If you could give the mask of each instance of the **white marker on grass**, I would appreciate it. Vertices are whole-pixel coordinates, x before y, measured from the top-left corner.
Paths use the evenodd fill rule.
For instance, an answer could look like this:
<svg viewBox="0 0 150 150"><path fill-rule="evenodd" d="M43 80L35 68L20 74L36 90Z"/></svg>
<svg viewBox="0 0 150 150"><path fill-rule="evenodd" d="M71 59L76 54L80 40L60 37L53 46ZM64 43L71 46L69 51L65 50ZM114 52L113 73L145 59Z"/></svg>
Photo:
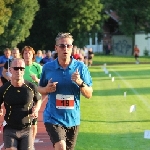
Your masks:
<svg viewBox="0 0 150 150"><path fill-rule="evenodd" d="M111 74L109 74L109 77L111 77Z"/></svg>
<svg viewBox="0 0 150 150"><path fill-rule="evenodd" d="M130 113L134 112L136 110L136 106L135 105L131 105L133 106L130 106Z"/></svg>
<svg viewBox="0 0 150 150"><path fill-rule="evenodd" d="M124 97L126 97L126 92L124 92Z"/></svg>
<svg viewBox="0 0 150 150"><path fill-rule="evenodd" d="M114 82L114 77L112 77L112 82Z"/></svg>
<svg viewBox="0 0 150 150"><path fill-rule="evenodd" d="M108 74L108 70L106 68L105 70L105 74Z"/></svg>
<svg viewBox="0 0 150 150"><path fill-rule="evenodd" d="M150 139L150 130L145 130L144 133L144 138L146 139Z"/></svg>
<svg viewBox="0 0 150 150"><path fill-rule="evenodd" d="M104 67L106 67L106 63L104 63Z"/></svg>

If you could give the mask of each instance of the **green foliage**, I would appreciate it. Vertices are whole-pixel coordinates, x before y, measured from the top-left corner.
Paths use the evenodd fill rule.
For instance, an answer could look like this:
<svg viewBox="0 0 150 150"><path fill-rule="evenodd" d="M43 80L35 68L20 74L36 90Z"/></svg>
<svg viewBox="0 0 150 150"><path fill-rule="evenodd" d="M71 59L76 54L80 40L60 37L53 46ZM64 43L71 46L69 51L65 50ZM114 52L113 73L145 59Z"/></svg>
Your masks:
<svg viewBox="0 0 150 150"><path fill-rule="evenodd" d="M102 5L99 0L97 0L89 1L85 0L81 2L82 1L78 0L77 1L73 3L73 1L71 6L70 4L70 8L74 10L73 12L72 10L72 17L70 21L70 25L69 28L71 32L78 30L78 32L83 31L88 31L90 32L94 27L97 31L98 30L100 29L99 22L101 19L100 13L102 9ZM98 27L97 25L98 23Z"/></svg>
<svg viewBox="0 0 150 150"><path fill-rule="evenodd" d="M30 34L29 30L32 26L33 21L35 16L36 11L40 8L39 7L37 0L18 0L14 0L14 2L10 0L8 1L9 0L5 1L7 4L6 6L8 6L11 13L11 17L8 19L8 24L4 29L4 33L0 35L0 45L4 45L8 47L13 47L17 45L20 41L24 41L29 35ZM6 18L5 14L4 16L3 14L3 18Z"/></svg>
<svg viewBox="0 0 150 150"><path fill-rule="evenodd" d="M12 0L0 0L0 35L4 33L4 30L5 26L8 26L8 22L12 14L12 10L8 7L8 5L13 3L14 1L15 0L10 1Z"/></svg>
<svg viewBox="0 0 150 150"><path fill-rule="evenodd" d="M105 6L105 9L110 10L110 9L117 12L117 13L120 18L119 20L120 24L120 31L121 31L126 35L132 35L137 32L143 31L148 32L150 32L150 23L149 25L150 19L150 1L148 0L139 0L137 3L137 0L118 0L114 2L113 0L107 0L103 1L103 2Z"/></svg>
<svg viewBox="0 0 150 150"><path fill-rule="evenodd" d="M127 56L119 56L111 55L107 56L105 55L95 54L94 57L93 61L93 65L99 66L97 65L103 65L105 63L109 64L107 65L118 64L135 64L135 60L134 56L129 56L131 57ZM148 64L150 60L150 56L140 56L140 64Z"/></svg>
<svg viewBox="0 0 150 150"><path fill-rule="evenodd" d="M75 0L77 1L71 0L44 0L39 0L40 7L40 11L38 12L34 22L34 24L31 30L31 35L23 44L27 43L25 44L31 45L36 48L46 49L50 49L53 50L54 48L55 40L54 40L58 32L71 32L75 40L74 44L78 45L79 46L83 46L87 44L88 38L88 32L98 32L100 28L100 21L101 19L100 14L102 7L101 3L100 5L100 0Z"/></svg>
<svg viewBox="0 0 150 150"><path fill-rule="evenodd" d="M145 47L144 54L145 56L149 56L149 52Z"/></svg>

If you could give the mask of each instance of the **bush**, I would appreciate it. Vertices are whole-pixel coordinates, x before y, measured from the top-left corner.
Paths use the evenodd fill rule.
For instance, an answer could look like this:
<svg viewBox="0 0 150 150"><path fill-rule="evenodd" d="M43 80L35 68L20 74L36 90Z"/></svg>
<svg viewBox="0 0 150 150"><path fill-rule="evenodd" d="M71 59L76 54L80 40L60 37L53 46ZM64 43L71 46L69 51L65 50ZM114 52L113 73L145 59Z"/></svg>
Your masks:
<svg viewBox="0 0 150 150"><path fill-rule="evenodd" d="M146 48L144 51L144 55L147 56L149 56L149 52Z"/></svg>

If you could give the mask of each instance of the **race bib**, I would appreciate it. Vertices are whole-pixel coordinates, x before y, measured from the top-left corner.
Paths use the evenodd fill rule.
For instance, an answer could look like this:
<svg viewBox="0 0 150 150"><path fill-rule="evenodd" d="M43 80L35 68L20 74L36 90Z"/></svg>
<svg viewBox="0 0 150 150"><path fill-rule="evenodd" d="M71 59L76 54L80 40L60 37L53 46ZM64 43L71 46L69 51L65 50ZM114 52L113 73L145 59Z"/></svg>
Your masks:
<svg viewBox="0 0 150 150"><path fill-rule="evenodd" d="M73 109L74 107L74 95L69 95L57 94L56 97L56 108L59 109Z"/></svg>

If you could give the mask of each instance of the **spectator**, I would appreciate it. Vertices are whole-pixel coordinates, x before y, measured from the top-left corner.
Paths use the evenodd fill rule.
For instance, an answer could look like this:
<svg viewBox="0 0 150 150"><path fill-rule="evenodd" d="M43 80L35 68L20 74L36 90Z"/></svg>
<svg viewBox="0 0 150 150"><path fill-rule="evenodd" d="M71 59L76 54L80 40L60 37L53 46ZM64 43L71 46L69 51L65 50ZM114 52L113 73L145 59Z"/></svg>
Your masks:
<svg viewBox="0 0 150 150"><path fill-rule="evenodd" d="M88 50L85 46L84 48L84 62L87 67L88 65Z"/></svg>
<svg viewBox="0 0 150 150"><path fill-rule="evenodd" d="M55 50L54 52L53 50L52 55L53 60L55 60L58 56L58 54Z"/></svg>
<svg viewBox="0 0 150 150"><path fill-rule="evenodd" d="M78 48L74 49L73 54L74 55L72 55L74 59L79 60L80 60L80 50L81 49Z"/></svg>
<svg viewBox="0 0 150 150"><path fill-rule="evenodd" d="M5 48L7 49L4 49L4 55L2 56L0 56L0 76L2 84L3 84L7 81L6 80L3 76L2 73L4 65L6 62L7 61L10 59L12 59L11 52L11 50L9 48Z"/></svg>
<svg viewBox="0 0 150 150"><path fill-rule="evenodd" d="M41 59L42 61L43 55L41 50L38 50L36 55L35 58L35 62L40 63Z"/></svg>
<svg viewBox="0 0 150 150"><path fill-rule="evenodd" d="M52 62L53 60L51 53L51 51L49 49L46 54L46 57L41 60L40 63L42 66L48 62Z"/></svg>
<svg viewBox="0 0 150 150"><path fill-rule="evenodd" d="M9 70L10 64L11 63L13 59L20 58L20 53L18 48L14 48L12 51L12 59L7 59L9 60L5 62L7 63L5 63L3 69L2 74L4 78L3 83L5 83L9 81L10 79L11 81L11 74Z"/></svg>
<svg viewBox="0 0 150 150"><path fill-rule="evenodd" d="M93 62L92 60L94 56L94 54L92 48L89 48L88 53L88 66L91 66Z"/></svg>
<svg viewBox="0 0 150 150"><path fill-rule="evenodd" d="M82 49L81 48L79 52L80 58L79 60L83 62L84 62L84 50Z"/></svg>
<svg viewBox="0 0 150 150"><path fill-rule="evenodd" d="M46 56L46 50L43 50L42 53L42 58L45 58Z"/></svg>
<svg viewBox="0 0 150 150"><path fill-rule="evenodd" d="M134 55L136 62L136 64L139 64L139 58L138 60L140 51L139 49L136 44L134 47Z"/></svg>

